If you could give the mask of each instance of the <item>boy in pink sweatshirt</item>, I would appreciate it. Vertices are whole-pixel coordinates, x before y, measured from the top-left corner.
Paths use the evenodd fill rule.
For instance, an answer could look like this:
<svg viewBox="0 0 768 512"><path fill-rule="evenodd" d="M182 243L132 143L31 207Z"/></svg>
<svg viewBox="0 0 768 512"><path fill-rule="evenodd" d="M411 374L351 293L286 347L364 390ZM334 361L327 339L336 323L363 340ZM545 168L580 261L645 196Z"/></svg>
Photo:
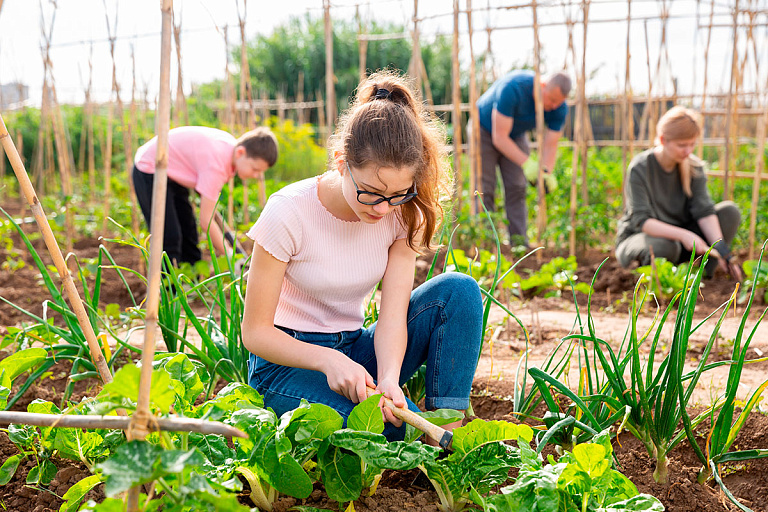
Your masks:
<svg viewBox="0 0 768 512"><path fill-rule="evenodd" d="M197 126L173 128L169 133L168 179L163 247L174 263L187 262L193 264L203 257L197 243L199 239L194 211L189 199L189 188L200 194L200 224L204 233L210 231L211 239L217 251L222 254L226 253L221 230L215 222L211 222L215 213L215 206L223 186L236 174L243 180L259 177L277 161L278 147L276 137L268 128L262 127L249 131L237 139L227 132L213 128ZM134 160L133 177L137 198L146 222L150 226L153 185L157 145L157 136L153 138L138 149Z"/></svg>

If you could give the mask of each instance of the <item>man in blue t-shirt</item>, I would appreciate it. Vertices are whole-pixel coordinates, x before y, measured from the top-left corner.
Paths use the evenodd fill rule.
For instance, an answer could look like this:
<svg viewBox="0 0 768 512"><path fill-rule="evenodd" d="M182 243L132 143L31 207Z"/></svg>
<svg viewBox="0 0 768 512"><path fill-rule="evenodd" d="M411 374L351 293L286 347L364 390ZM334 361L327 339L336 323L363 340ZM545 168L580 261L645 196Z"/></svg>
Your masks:
<svg viewBox="0 0 768 512"><path fill-rule="evenodd" d="M505 192L505 205L511 244L527 244L526 230L527 226L526 189L528 183L522 167L530 153L526 132L536 129L536 121L534 97L534 73L530 71L511 71L491 85L477 101L481 132L482 188L484 205L488 211L495 211L496 170L497 164L500 170ZM558 141L561 135L567 112L565 101L571 89L571 77L559 71L543 79L540 84L546 130L540 154L545 174L551 172L555 162Z"/></svg>

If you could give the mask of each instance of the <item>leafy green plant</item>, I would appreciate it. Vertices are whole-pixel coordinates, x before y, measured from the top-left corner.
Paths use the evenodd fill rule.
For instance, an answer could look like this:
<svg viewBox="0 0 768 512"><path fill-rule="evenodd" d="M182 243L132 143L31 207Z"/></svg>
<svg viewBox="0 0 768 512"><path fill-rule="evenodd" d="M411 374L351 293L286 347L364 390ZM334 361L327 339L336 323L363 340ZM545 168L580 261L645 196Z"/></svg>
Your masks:
<svg viewBox="0 0 768 512"><path fill-rule="evenodd" d="M569 256L568 258L556 257L541 266L539 270L533 271L529 271L530 277L523 279L519 286L522 292L530 292L534 295L543 295L546 297L552 296L561 297L563 290L571 289L585 294L589 294L591 290L590 284L582 283L572 284L579 278L574 274L577 268L577 264L575 256Z"/></svg>
<svg viewBox="0 0 768 512"><path fill-rule="evenodd" d="M456 512L464 510L471 501L473 493L486 494L493 487L507 481L509 469L520 464L520 449L501 441L514 441L520 446L531 441L533 437L533 430L525 424L517 424L500 421L487 421L480 419L475 419L465 426L453 430L452 453L445 458L426 462L419 466L432 483L440 499L440 510Z"/></svg>
<svg viewBox="0 0 768 512"><path fill-rule="evenodd" d="M748 260L743 263L744 277L743 286L737 303L742 304L750 297L750 293L754 292L757 296L762 298L763 303L768 303L768 268L761 265L761 260Z"/></svg>
<svg viewBox="0 0 768 512"><path fill-rule="evenodd" d="M639 267L633 271L643 276L645 282L657 296L667 301L683 289L686 283L689 272L689 263L684 263L676 265L664 258L655 258L654 264ZM690 272L695 273L698 269L694 267Z"/></svg>
<svg viewBox="0 0 768 512"><path fill-rule="evenodd" d="M624 475L612 468L612 448L609 434L604 432L595 437L595 442L576 445L571 452L566 452L557 462L549 455L549 464L543 464L540 455L521 443L522 462L517 480L513 485L503 488L501 493L484 499L477 493L473 494L476 503L482 506L485 512L495 512L505 510L515 510L521 512L609 512L639 511L660 512L665 509L658 499L646 494L639 494L635 485Z"/></svg>

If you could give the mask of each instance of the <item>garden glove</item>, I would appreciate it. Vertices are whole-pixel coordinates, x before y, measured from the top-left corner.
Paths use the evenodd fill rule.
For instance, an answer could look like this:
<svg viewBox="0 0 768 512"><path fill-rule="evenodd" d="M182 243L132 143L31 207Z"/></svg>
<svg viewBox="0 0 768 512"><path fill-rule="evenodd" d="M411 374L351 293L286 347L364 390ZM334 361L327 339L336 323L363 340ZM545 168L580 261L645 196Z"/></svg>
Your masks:
<svg viewBox="0 0 768 512"><path fill-rule="evenodd" d="M524 174L529 183L534 187L537 187L538 183L538 167L539 165L538 160L533 157L529 157L523 165ZM549 169L545 168L544 167L543 172L544 190L546 195L557 189L557 183L556 179Z"/></svg>

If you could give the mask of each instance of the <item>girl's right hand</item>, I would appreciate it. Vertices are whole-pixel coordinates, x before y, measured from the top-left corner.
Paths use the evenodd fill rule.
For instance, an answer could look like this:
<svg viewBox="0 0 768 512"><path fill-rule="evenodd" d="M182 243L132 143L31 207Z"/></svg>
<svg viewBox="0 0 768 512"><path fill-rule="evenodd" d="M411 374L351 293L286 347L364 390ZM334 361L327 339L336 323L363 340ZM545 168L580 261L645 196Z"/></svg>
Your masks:
<svg viewBox="0 0 768 512"><path fill-rule="evenodd" d="M367 398L367 387L375 387L376 385L372 376L368 373L364 367L340 352L332 350L333 355L327 363L327 369L323 371L326 374L329 387L334 391L347 398L354 403L359 403L363 401Z"/></svg>

